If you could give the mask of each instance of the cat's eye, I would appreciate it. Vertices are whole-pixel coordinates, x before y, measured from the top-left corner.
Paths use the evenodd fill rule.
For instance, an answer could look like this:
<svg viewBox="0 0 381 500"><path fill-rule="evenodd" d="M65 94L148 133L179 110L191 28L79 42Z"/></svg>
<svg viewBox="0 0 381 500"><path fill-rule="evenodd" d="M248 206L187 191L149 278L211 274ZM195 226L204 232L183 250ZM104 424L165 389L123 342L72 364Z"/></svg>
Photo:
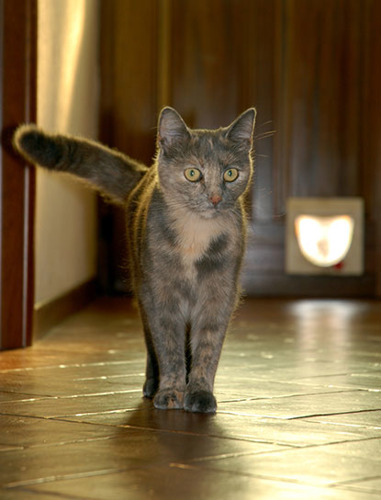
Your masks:
<svg viewBox="0 0 381 500"><path fill-rule="evenodd" d="M196 182L200 180L202 176L201 171L195 168L189 168L184 171L185 178L189 181L192 182Z"/></svg>
<svg viewBox="0 0 381 500"><path fill-rule="evenodd" d="M223 177L226 182L231 182L235 181L238 177L239 176L239 172L236 168L233 168L226 170Z"/></svg>

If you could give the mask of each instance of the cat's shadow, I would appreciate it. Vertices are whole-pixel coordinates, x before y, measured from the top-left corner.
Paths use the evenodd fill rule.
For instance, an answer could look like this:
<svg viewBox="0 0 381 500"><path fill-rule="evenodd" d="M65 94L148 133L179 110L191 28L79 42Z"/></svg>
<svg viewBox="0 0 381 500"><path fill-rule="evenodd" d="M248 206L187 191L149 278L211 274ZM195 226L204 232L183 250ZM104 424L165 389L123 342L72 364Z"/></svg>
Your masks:
<svg viewBox="0 0 381 500"><path fill-rule="evenodd" d="M137 408L129 413L125 421L119 425L120 435L116 442L126 450L126 458L130 456L129 447L135 447L136 466L125 472L130 476L128 484L134 483L148 492L156 494L158 498L180 493L176 488L180 487L189 498L197 498L199 490L206 480L207 471L202 465L208 462L208 458L218 454L220 439L224 433L218 424L216 415L185 412L181 410L158 410L154 408L151 401L144 398ZM140 450L132 443L138 443Z"/></svg>

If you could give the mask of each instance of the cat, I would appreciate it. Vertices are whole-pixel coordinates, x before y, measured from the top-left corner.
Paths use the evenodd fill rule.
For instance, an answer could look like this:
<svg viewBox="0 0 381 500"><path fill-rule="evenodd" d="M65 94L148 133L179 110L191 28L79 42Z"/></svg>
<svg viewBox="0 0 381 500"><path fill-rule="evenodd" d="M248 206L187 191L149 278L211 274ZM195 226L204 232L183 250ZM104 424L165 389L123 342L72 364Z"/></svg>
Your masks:
<svg viewBox="0 0 381 500"><path fill-rule="evenodd" d="M252 107L240 115L230 126L214 130L190 129L174 108L166 107L159 114L156 157L153 165L148 167L114 150L93 141L77 137L49 134L32 125L21 125L14 134L14 147L28 161L51 170L67 172L81 178L115 203L123 204L126 210L128 251L131 265L133 289L139 306L147 350L146 377L143 389L144 397L153 398L154 407L160 409L183 409L190 412L215 413L217 405L213 392L214 380L227 327L239 299L239 275L245 246L246 226L243 201L251 180L253 171L253 135L256 112Z"/></svg>

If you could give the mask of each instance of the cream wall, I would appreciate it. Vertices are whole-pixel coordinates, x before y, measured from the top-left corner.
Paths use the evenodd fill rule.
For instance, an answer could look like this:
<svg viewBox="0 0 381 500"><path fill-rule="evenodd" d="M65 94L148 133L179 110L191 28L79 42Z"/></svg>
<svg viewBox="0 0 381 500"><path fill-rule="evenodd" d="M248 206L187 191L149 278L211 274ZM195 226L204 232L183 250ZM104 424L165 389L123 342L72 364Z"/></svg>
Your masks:
<svg viewBox="0 0 381 500"><path fill-rule="evenodd" d="M96 138L98 123L98 35L99 31L98 18L98 0L38 0L38 76L37 97L38 101L37 118L38 125L50 131L63 132ZM35 296L36 308L56 298L94 277L96 270L96 199L94 194L63 174L54 174L38 169L37 177L36 228L36 283Z"/></svg>

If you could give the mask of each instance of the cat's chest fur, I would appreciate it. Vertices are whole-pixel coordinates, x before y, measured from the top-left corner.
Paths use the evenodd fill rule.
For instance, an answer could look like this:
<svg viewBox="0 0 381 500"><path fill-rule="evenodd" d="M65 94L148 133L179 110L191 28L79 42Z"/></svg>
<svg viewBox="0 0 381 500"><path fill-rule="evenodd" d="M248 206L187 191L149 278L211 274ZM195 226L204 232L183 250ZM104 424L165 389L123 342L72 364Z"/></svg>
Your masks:
<svg viewBox="0 0 381 500"><path fill-rule="evenodd" d="M172 226L176 234L176 241L179 253L180 253L185 261L191 262L200 258L207 250L212 240L221 235L224 231L222 221L219 219L205 219L189 214L184 214L173 219Z"/></svg>
<svg viewBox="0 0 381 500"><path fill-rule="evenodd" d="M176 235L176 245L174 250L181 259L184 269L185 277L191 279L196 276L196 264L206 256L210 256L213 247L212 243L218 240L223 234L231 245L237 236L236 228L229 218L223 217L216 217L208 219L200 217L194 214L185 211L181 214L177 214L172 220L172 228Z"/></svg>

